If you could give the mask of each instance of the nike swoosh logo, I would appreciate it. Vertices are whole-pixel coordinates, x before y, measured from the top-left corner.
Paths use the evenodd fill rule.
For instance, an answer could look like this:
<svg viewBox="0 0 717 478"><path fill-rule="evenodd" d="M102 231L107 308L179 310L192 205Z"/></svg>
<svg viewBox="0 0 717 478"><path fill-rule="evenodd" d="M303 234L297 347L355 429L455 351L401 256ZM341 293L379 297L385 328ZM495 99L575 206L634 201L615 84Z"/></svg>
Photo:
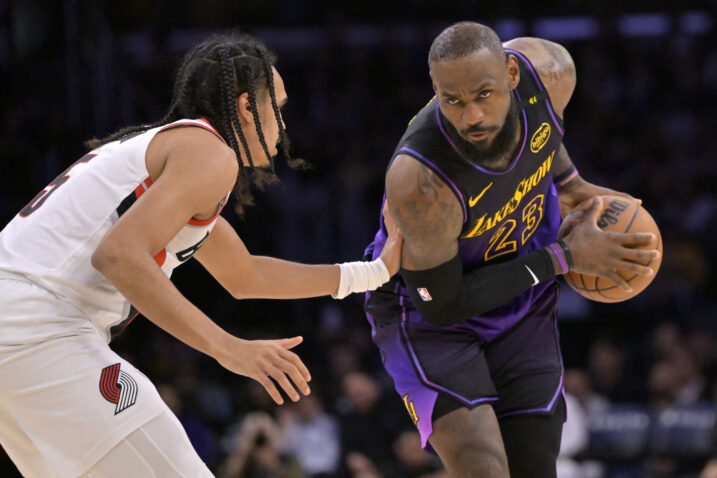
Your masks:
<svg viewBox="0 0 717 478"><path fill-rule="evenodd" d="M490 184L483 189L481 193L474 197L470 197L469 200L469 205L471 208L475 206L480 199L485 193L492 185L492 181Z"/></svg>
<svg viewBox="0 0 717 478"><path fill-rule="evenodd" d="M531 269L526 265L525 266L525 267L531 275L533 279L534 283L530 286L534 286L538 284L539 282L539 281L537 277Z"/></svg>

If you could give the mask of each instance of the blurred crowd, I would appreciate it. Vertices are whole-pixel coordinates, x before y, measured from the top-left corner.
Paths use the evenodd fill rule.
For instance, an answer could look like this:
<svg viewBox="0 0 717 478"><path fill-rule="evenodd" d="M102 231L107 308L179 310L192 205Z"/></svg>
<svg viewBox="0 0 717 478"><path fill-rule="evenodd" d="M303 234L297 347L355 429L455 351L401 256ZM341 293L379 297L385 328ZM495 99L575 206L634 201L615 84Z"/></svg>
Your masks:
<svg viewBox="0 0 717 478"><path fill-rule="evenodd" d="M567 150L585 179L638 196L660 226L664 243L662 268L651 286L635 299L618 305L587 302L563 284L559 312L569 416L559 466L561 478L717 477L717 269L717 120L717 23L711 15L712 27L697 35L675 31L653 36L624 36L605 23L593 38L558 40L569 49L577 65L578 85L565 114ZM137 320L112 346L151 378L185 427L199 454L220 477L275 477L436 478L446 476L436 458L420 450L418 436L373 347L360 295L337 302L327 298L295 301L235 301L214 282L198 264L189 262L172 278L181 291L226 329L247 339L303 335L306 341L296 350L312 371L312 396L277 408L257 383L227 373L218 364L183 345L145 320ZM306 262L336 262L359 259L378 226L384 172L391 154L410 118L433 96L425 58L432 38L450 22L353 25L342 16L327 18L325 27L288 28L266 25L254 32L276 51L290 100L285 117L294 155L308 160L314 168L302 173L278 166L282 183L258 195L257 204L241 220L227 207L224 212L252 252ZM142 1L120 14L77 0L49 9L20 7L43 2L0 3L0 80L6 93L0 96L0 228L66 165L83 154L82 140L110 133L124 125L152 121L161 117L169 102L174 69L186 46L213 29L237 24L225 19L220 25L191 23L175 28L164 16L159 29L130 12L143 12ZM13 466L0 457L0 476L14 476ZM523 34L533 34L528 21Z"/></svg>

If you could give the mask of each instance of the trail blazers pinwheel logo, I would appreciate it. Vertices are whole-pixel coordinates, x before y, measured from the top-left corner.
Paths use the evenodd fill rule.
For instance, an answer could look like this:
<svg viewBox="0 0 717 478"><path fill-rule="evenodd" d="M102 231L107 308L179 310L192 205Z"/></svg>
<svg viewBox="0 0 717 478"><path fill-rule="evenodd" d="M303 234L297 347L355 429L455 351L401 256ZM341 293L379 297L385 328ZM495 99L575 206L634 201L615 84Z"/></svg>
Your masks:
<svg viewBox="0 0 717 478"><path fill-rule="evenodd" d="M110 402L116 404L115 415L136 403L138 387L136 381L128 374L120 369L120 362L116 364L106 367L102 371L99 384L100 392L105 399Z"/></svg>

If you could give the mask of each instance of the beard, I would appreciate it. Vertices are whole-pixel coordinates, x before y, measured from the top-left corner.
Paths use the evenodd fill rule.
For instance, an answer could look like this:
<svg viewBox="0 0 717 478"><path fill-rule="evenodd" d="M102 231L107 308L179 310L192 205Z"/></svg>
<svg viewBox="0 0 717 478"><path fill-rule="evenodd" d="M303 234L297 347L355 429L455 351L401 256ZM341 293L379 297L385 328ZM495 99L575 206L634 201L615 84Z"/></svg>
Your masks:
<svg viewBox="0 0 717 478"><path fill-rule="evenodd" d="M501 159L512 152L517 146L515 140L519 125L519 111L517 99L511 93L511 103L503 125L498 132L491 143L486 145L480 144L469 140L464 136L472 133L491 132L493 128L488 128L480 126L475 126L467 128L461 131L459 135L461 152L472 161L476 163L489 164Z"/></svg>

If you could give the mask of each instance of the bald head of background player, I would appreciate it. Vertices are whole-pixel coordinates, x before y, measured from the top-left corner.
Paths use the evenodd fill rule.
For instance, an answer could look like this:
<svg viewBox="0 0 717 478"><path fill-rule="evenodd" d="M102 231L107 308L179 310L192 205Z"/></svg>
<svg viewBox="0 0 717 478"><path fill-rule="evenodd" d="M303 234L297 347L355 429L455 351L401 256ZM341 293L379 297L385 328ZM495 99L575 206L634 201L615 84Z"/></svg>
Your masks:
<svg viewBox="0 0 717 478"><path fill-rule="evenodd" d="M373 339L384 353L385 363L423 438L439 454L451 476L508 477L508 470L513 478L554 476L562 426L562 402L559 397L561 370L558 346L555 342L555 276L570 270L588 270L628 288L617 269L648 275L653 271L636 263L656 257L657 251L637 251L631 247L654 241L652 234L605 234L596 225L601 200L592 200L583 221L564 231L563 243L556 241L560 216L587 199L615 192L583 181L578 175L562 143L562 115L575 87L576 77L572 58L561 45L535 38L517 38L503 44L489 27L465 21L447 28L436 37L429 52L430 76L437 96L415 116L399 143L386 175L386 198L404 237L400 280L404 286L370 295L366 309L372 318L383 322ZM536 338L519 325L527 323L545 324L546 337ZM392 316L396 295L409 295L410 305L401 296L398 307L408 319ZM550 128L553 134L525 147L530 138ZM374 256L380 249L384 235L380 230L373 245ZM539 387L531 387L541 376L550 378ZM395 344L412 343L410 354ZM520 366L537 361L543 370ZM401 332L389 327L401 322ZM419 375L410 370L424 367Z"/></svg>

